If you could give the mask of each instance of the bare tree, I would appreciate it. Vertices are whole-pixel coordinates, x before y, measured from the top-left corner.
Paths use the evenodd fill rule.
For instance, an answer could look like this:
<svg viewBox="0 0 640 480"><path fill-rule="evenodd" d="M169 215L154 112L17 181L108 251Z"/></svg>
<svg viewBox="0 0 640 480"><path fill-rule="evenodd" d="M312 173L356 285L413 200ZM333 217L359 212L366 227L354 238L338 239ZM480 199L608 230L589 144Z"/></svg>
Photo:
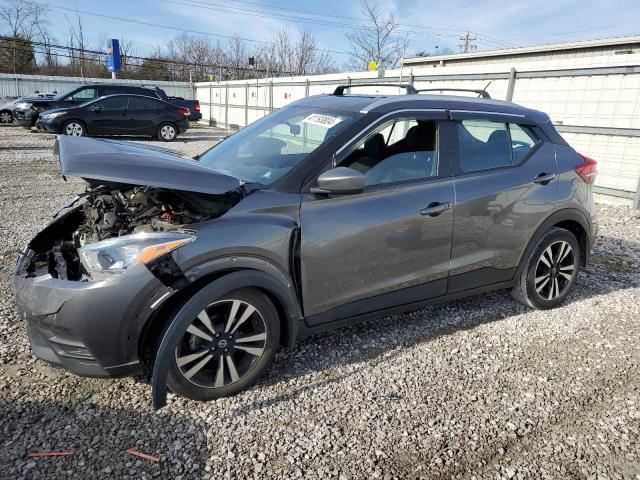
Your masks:
<svg viewBox="0 0 640 480"><path fill-rule="evenodd" d="M351 46L352 66L358 68L366 68L370 61L376 61L379 68L395 68L403 57L408 45L407 35L400 32L400 26L395 20L394 14L391 12L384 16L378 4L372 4L367 0L362 0L362 12L368 25L346 34Z"/></svg>
<svg viewBox="0 0 640 480"><path fill-rule="evenodd" d="M454 50L448 47L439 48L437 45L434 50L428 51L430 50L420 50L415 52L415 57L422 57L439 56L450 55L456 53Z"/></svg>
<svg viewBox="0 0 640 480"><path fill-rule="evenodd" d="M0 4L0 32L11 39L3 39L3 54L0 59L4 70L12 69L14 73L20 72L27 73L36 68L35 54L32 43L35 39L37 32L46 29L46 19L47 6L33 1L17 0L2 0Z"/></svg>

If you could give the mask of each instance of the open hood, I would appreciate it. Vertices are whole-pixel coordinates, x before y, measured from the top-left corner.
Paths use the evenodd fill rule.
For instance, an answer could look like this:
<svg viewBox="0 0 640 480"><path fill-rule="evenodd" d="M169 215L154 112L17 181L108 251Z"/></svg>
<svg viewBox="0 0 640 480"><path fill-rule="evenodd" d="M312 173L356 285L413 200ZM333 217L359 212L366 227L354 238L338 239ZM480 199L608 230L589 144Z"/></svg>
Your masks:
<svg viewBox="0 0 640 480"><path fill-rule="evenodd" d="M244 183L228 173L211 169L203 166L196 161L167 148L148 146L128 142L59 135L54 148L54 154L58 155L63 175L80 177L90 180L163 188L210 194L221 194L238 190Z"/></svg>

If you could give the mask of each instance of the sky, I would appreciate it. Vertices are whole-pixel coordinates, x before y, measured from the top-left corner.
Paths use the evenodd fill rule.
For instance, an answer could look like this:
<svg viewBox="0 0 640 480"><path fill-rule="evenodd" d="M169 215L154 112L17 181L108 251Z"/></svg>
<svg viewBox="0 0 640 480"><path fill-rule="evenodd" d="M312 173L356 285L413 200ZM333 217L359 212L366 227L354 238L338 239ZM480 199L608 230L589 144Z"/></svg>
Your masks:
<svg viewBox="0 0 640 480"><path fill-rule="evenodd" d="M345 34L361 25L362 12L358 0L232 0L81 0L59 0L50 2L49 29L59 43L65 43L69 35L68 17L74 17L77 9L83 21L86 39L96 48L101 38L118 38L134 42L135 54L143 57L181 33L180 29L197 31L223 43L233 34L254 41L255 46L270 39L285 26L293 32L299 29L309 29L318 41L319 48L331 51L338 65L348 61L349 43ZM446 48L459 52L460 36L468 32L476 38L477 50L485 50L640 34L640 0L508 0L437 0L372 0L385 12L392 12L409 38L408 58L418 51L441 51ZM146 23L137 23L92 15L99 14Z"/></svg>

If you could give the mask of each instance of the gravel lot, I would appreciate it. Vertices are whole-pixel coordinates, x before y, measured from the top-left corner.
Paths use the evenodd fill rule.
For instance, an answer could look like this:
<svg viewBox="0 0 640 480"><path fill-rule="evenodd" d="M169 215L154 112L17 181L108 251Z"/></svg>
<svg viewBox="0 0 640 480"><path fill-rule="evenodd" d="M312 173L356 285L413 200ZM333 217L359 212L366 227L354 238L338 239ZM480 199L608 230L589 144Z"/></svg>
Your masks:
<svg viewBox="0 0 640 480"><path fill-rule="evenodd" d="M199 404L169 395L169 405L156 415L150 408L150 386L131 379L115 380L84 379L49 367L31 357L24 327L13 305L9 284L17 252L63 203L83 188L80 180L63 181L51 151L54 136L27 132L18 127L0 127L0 424L0 477L5 478L255 478L588 478L640 478L640 214L620 205L599 204L600 232L592 264L580 274L576 288L563 308L545 312L526 309L512 301L508 292L495 293L370 322L300 341L293 351L279 353L269 376L259 385L237 397ZM194 128L170 147L194 155L220 138L220 130ZM75 450L75 456L54 458L26 458L27 452ZM161 457L159 464L124 453L128 447Z"/></svg>

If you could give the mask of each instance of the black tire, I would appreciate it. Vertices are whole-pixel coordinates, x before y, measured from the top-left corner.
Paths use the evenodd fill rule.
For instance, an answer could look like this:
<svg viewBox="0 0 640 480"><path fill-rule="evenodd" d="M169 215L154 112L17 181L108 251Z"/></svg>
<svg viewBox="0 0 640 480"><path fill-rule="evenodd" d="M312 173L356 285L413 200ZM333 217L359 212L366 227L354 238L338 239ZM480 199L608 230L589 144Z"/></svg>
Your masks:
<svg viewBox="0 0 640 480"><path fill-rule="evenodd" d="M168 122L162 122L158 127L156 132L156 136L160 141L170 142L174 141L177 137L179 132L177 127L175 124Z"/></svg>
<svg viewBox="0 0 640 480"><path fill-rule="evenodd" d="M0 123L5 124L9 124L14 122L12 121L14 121L12 112L9 110L1 110L0 113Z"/></svg>
<svg viewBox="0 0 640 480"><path fill-rule="evenodd" d="M175 393L194 400L206 401L233 395L255 384L270 366L279 343L280 325L277 310L268 297L258 290L250 288L244 288L196 306L203 311L191 322L184 326L183 333L175 346L170 349L171 355L167 378L167 386ZM234 314L235 322L229 329L228 322L236 302L240 302ZM209 329L199 318L204 311L213 330ZM242 321L249 305L256 310L246 320ZM263 335L267 338L260 340L246 341ZM212 339L207 340L199 336L203 332ZM222 363L222 386L218 383ZM194 328L201 331L194 334L188 330ZM192 373L201 362L205 362L199 369ZM232 369L237 378L233 378Z"/></svg>
<svg viewBox="0 0 640 480"><path fill-rule="evenodd" d="M76 136L86 136L87 132L86 125L80 120L71 119L64 122L61 129L61 134L65 135Z"/></svg>
<svg viewBox="0 0 640 480"><path fill-rule="evenodd" d="M581 254L579 243L573 233L561 228L553 227L544 235L523 262L512 293L515 300L527 306L538 309L551 309L562 303L572 290L576 280L581 262Z"/></svg>

